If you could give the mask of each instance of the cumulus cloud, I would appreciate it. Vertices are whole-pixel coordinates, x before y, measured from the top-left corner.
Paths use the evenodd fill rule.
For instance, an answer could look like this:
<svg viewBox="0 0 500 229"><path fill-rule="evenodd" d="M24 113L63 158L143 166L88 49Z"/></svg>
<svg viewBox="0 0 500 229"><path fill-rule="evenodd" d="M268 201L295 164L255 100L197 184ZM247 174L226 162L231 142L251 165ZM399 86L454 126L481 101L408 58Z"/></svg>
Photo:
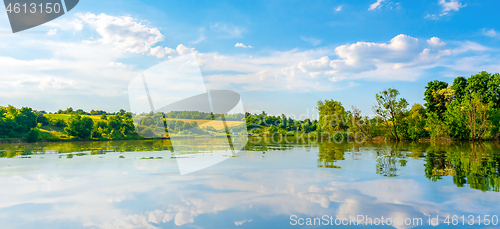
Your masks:
<svg viewBox="0 0 500 229"><path fill-rule="evenodd" d="M134 18L127 16L116 17L102 13L98 15L90 13L80 14L79 17L83 22L92 26L101 37L98 41L104 44L111 44L120 49L128 52L137 53L146 53L150 51L152 46L158 42L163 40L164 37L157 28L149 27L138 22Z"/></svg>
<svg viewBox="0 0 500 229"><path fill-rule="evenodd" d="M341 5L335 8L336 13L337 12L341 11L343 6L344 5Z"/></svg>
<svg viewBox="0 0 500 229"><path fill-rule="evenodd" d="M105 44L111 45L125 52L146 54L155 56L161 58L167 55L175 54L175 50L169 47L153 46L159 42L164 40L164 35L162 35L158 28L145 25L133 18L128 16L113 16L102 13L98 15L91 13L84 14L77 14L78 18L84 23L90 25L101 37L96 41Z"/></svg>
<svg viewBox="0 0 500 229"><path fill-rule="evenodd" d="M177 46L176 50L179 55L184 55L190 53L195 52L195 49L193 48L189 48L185 46L182 44L181 44Z"/></svg>
<svg viewBox="0 0 500 229"><path fill-rule="evenodd" d="M176 53L176 50L172 49L173 48L165 47L158 46L150 49L150 54L159 58L161 58L165 56L166 55L168 55Z"/></svg>
<svg viewBox="0 0 500 229"><path fill-rule="evenodd" d="M386 0L378 0L374 3L372 3L368 9L368 10L372 10L379 9L382 5L380 4Z"/></svg>
<svg viewBox="0 0 500 229"><path fill-rule="evenodd" d="M431 39L427 40L427 42L430 46L437 47L444 45L446 44L440 40L440 39L436 37L432 37Z"/></svg>
<svg viewBox="0 0 500 229"><path fill-rule="evenodd" d="M234 47L249 48L254 48L252 46L248 45L249 46L242 44L244 43L236 43Z"/></svg>
<svg viewBox="0 0 500 229"><path fill-rule="evenodd" d="M437 37L433 37L426 39L420 39L402 34L396 36L386 43L382 42L359 42L347 44L332 48L320 48L304 51L293 50L286 52L274 52L267 56L261 56L247 57L239 55L226 55L215 53L198 53L202 69L210 73L205 75L211 87L237 87L243 90L276 90L319 91L336 90L359 85L352 81L361 79L383 81L413 81L419 79L429 69L437 67L453 68L456 64L455 57L490 51L489 48L474 42L454 42L453 48ZM231 74L226 72L236 72Z"/></svg>
<svg viewBox="0 0 500 229"><path fill-rule="evenodd" d="M468 71L479 68L489 71L498 71L498 61L492 57L484 58L486 52L491 52L489 48L474 42L445 42L436 37L426 38L415 38L404 34L398 35L385 42L355 42L334 47L330 46L304 50L294 49L286 51L268 51L251 56L240 54L202 53L181 43L174 48L164 47L156 44L164 38L159 30L129 17L116 17L103 14L78 14L77 18L84 27L96 31L98 36L95 41L79 42L58 42L28 38L24 40L16 40L10 37L1 38L4 44L47 53L44 58L27 60L0 56L0 66L5 74L0 85L0 96L23 98L30 98L42 94L46 96L45 100L58 99L60 106L70 105L70 98L66 103L60 102L64 97L59 95L67 94L69 89L74 96L93 94L97 97L109 97L125 95L127 82L147 65L138 67L123 59L130 53L135 53L154 56L159 58L196 53L208 87L212 89L231 89L244 91L261 90L289 90L299 92L340 90L358 85L355 80L378 80L413 81L424 75L426 70L437 67L454 68L458 71ZM319 46L321 41L302 37L303 39ZM252 47L238 42L234 47ZM485 60L479 62L479 55ZM467 60L475 60L464 64ZM79 32L73 27L72 31ZM120 107L127 106L120 103Z"/></svg>

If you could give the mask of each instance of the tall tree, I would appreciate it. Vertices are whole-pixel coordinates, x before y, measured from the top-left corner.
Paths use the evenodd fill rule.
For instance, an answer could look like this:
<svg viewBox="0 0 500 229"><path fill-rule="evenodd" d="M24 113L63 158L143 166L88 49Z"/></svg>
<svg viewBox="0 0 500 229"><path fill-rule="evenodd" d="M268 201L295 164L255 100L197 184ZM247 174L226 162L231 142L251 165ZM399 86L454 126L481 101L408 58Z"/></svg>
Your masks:
<svg viewBox="0 0 500 229"><path fill-rule="evenodd" d="M352 106L352 111L349 116L348 124L349 130L354 136L355 137L359 137L356 135L360 133L364 136L366 136L368 132L367 130L368 126L367 123L367 118L362 116L360 110L354 106Z"/></svg>
<svg viewBox="0 0 500 229"><path fill-rule="evenodd" d="M491 108L492 103L484 103L483 101L484 95L474 92L465 98L462 104L463 121L470 131L470 140L482 140L485 135L490 128L490 124L489 120Z"/></svg>
<svg viewBox="0 0 500 229"><path fill-rule="evenodd" d="M425 129L426 123L426 119L425 121L426 115L425 110L421 104L415 103L412 107L407 117L408 127L407 131L410 139L414 140L425 137L428 137L428 133Z"/></svg>
<svg viewBox="0 0 500 229"><path fill-rule="evenodd" d="M436 100L436 96L435 95L439 90L444 89L448 87L448 83L442 81L436 80L432 81L427 83L429 84L424 88L426 89L424 93L424 100L427 102L424 104L426 107L428 112L437 112L440 116L444 113L445 109L443 109L440 105L439 107L440 102Z"/></svg>
<svg viewBox="0 0 500 229"><path fill-rule="evenodd" d="M435 93L433 93L435 103L435 107L436 107L438 112L437 113L441 115L445 112L448 105L454 100L455 100L455 91L450 86L445 88L437 90Z"/></svg>
<svg viewBox="0 0 500 229"><path fill-rule="evenodd" d="M496 108L500 108L500 74L498 73L494 73L496 74L491 75L487 85L489 94L490 101L492 102L494 107Z"/></svg>
<svg viewBox="0 0 500 229"><path fill-rule="evenodd" d="M345 110L341 103L337 101L333 100L326 100L324 101L318 101L317 108L319 112L320 120L320 124L323 130L330 132L336 131L344 128L345 123L344 122L344 118Z"/></svg>
<svg viewBox="0 0 500 229"><path fill-rule="evenodd" d="M389 128L392 124L392 129L391 133L393 137L397 142L401 139L398 136L397 127L400 121L399 119L403 114L406 110L408 103L404 98L397 99L400 94L398 90L389 88L390 89L380 92L376 95L377 104L373 108L376 115L380 117ZM389 121L392 122L390 126Z"/></svg>
<svg viewBox="0 0 500 229"><path fill-rule="evenodd" d="M458 101L461 102L465 97L468 93L467 92L467 80L465 77L461 76L460 76L456 78L455 78L451 87L455 92L455 96Z"/></svg>

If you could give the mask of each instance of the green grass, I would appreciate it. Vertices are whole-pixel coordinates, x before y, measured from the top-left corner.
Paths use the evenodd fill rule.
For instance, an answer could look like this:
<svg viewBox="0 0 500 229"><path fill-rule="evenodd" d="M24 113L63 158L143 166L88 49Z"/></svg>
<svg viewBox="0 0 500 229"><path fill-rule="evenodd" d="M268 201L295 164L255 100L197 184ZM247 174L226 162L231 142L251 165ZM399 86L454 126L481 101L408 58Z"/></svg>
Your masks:
<svg viewBox="0 0 500 229"><path fill-rule="evenodd" d="M63 132L64 130L64 128L55 126L53 125L44 125L46 126L42 126L40 129L41 132L51 132L49 131Z"/></svg>
<svg viewBox="0 0 500 229"><path fill-rule="evenodd" d="M53 119L60 119L66 121L71 117L71 114L46 114L44 115ZM89 117L94 120L99 120L101 119L101 115L83 115L81 116Z"/></svg>
<svg viewBox="0 0 500 229"><path fill-rule="evenodd" d="M51 141L62 140L66 139L70 139L74 138L68 135L67 135L63 128L52 125L47 125L40 127L40 135L41 139Z"/></svg>

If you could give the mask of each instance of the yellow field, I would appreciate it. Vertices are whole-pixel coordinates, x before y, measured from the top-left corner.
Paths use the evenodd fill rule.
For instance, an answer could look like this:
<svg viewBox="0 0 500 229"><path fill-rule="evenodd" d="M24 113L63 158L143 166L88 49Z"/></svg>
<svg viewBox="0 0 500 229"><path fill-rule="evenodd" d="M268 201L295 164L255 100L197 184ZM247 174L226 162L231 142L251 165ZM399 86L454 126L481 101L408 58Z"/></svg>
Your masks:
<svg viewBox="0 0 500 229"><path fill-rule="evenodd" d="M72 116L69 114L45 114L46 117L49 117L55 119L61 119L65 121L66 121ZM84 116L89 117L93 119L94 120L100 120L101 115L81 115Z"/></svg>
<svg viewBox="0 0 500 229"><path fill-rule="evenodd" d="M211 126L216 129L219 130L224 128L224 125L222 121L220 120L210 120L190 119L179 119L167 118L167 120L176 120L190 123L191 122L195 122L197 123L199 127ZM235 126L245 123L241 121L226 121L226 125L229 127Z"/></svg>
<svg viewBox="0 0 500 229"><path fill-rule="evenodd" d="M220 120L213 120L191 119L175 119L169 118L166 120L177 120L192 123L190 122L195 122L197 123L199 127L211 126L216 129L219 130L224 128L223 122ZM62 119L62 120L66 121L72 116L69 114L45 114L45 116L55 119ZM229 127L235 126L245 123L241 121L226 121L226 125ZM83 115L91 118L94 120L100 120L100 115Z"/></svg>

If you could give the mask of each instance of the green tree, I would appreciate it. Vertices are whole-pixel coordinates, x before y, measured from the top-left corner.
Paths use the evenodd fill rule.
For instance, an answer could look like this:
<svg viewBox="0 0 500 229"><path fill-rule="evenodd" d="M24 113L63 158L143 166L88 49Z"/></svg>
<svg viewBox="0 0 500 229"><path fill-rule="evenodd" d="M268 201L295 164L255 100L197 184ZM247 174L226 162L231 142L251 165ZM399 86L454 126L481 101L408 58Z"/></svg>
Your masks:
<svg viewBox="0 0 500 229"><path fill-rule="evenodd" d="M474 92L467 96L464 100L461 108L463 116L462 118L463 122L468 128L470 132L470 140L482 140L487 133L491 128L489 118L492 107L492 103L484 104L484 95Z"/></svg>
<svg viewBox="0 0 500 229"><path fill-rule="evenodd" d="M26 140L29 142L36 142L38 140L40 133L40 131L36 128L32 128L28 133L26 137Z"/></svg>
<svg viewBox="0 0 500 229"><path fill-rule="evenodd" d="M428 112L437 112L440 116L444 113L445 109L444 107L440 106L440 102L436 100L436 98L435 94L440 90L448 87L448 83L442 81L436 80L432 81L427 83L429 84L424 88L426 89L424 93L424 100L427 102L424 104L426 107Z"/></svg>
<svg viewBox="0 0 500 229"><path fill-rule="evenodd" d="M273 125L271 125L271 126L267 128L267 133L268 131L269 135L272 135L278 132L279 128Z"/></svg>
<svg viewBox="0 0 500 229"><path fill-rule="evenodd" d="M345 124L344 120L345 110L341 103L337 101L333 100L327 100L323 101L317 101L317 108L319 112L320 120L319 120L321 127L324 131L331 132L339 130L344 128Z"/></svg>
<svg viewBox="0 0 500 229"><path fill-rule="evenodd" d="M437 113L427 113L426 126L429 133L429 135L433 140L440 139L448 138L449 136L449 131L448 127L444 122L439 116Z"/></svg>
<svg viewBox="0 0 500 229"><path fill-rule="evenodd" d="M48 125L50 124L50 120L43 114L44 113L38 112L37 117L37 123L41 123L43 125Z"/></svg>
<svg viewBox="0 0 500 229"><path fill-rule="evenodd" d="M409 113L407 117L408 129L407 128L408 137L413 140L417 140L416 139L428 137L429 134L425 128L426 124L426 115L424 107L421 104L415 103L410 110Z"/></svg>
<svg viewBox="0 0 500 229"><path fill-rule="evenodd" d="M380 92L376 95L377 104L373 108L376 115L381 118L388 127L391 134L393 138L397 141L401 140L398 135L397 127L401 122L400 118L406 111L407 105L408 107L408 102L403 98L397 99L398 95L400 94L398 90L389 88L387 90Z"/></svg>
<svg viewBox="0 0 500 229"><path fill-rule="evenodd" d="M448 131L449 137L454 139L461 140L469 139L469 130L463 121L463 115L462 104L465 97L461 99L462 102L459 101L458 98L447 106L447 109L444 115L444 123Z"/></svg>
<svg viewBox="0 0 500 229"><path fill-rule="evenodd" d="M455 100L455 92L450 86L445 88L437 90L433 95L434 97L434 101L436 102L435 106L439 112L437 113L441 115L444 113L441 112L446 111L446 107L453 101Z"/></svg>
<svg viewBox="0 0 500 229"><path fill-rule="evenodd" d="M465 97L468 93L466 87L467 89L467 79L464 77L460 76L456 78L455 78L451 87L455 92L455 96L457 101L461 102Z"/></svg>
<svg viewBox="0 0 500 229"><path fill-rule="evenodd" d="M367 135L368 133L368 129L369 127L367 123L368 121L367 117L363 117L361 114L361 111L357 108L353 106L352 108L352 112L350 112L348 116L349 118L348 124L349 130L353 136L354 137L360 137L362 136L358 134L362 134L363 137Z"/></svg>
<svg viewBox="0 0 500 229"><path fill-rule="evenodd" d="M86 138L90 138L91 136L92 131L93 127L93 122L91 118L90 117L82 116L78 114L73 114L68 120L66 129L65 130L70 136L74 136L85 139Z"/></svg>

